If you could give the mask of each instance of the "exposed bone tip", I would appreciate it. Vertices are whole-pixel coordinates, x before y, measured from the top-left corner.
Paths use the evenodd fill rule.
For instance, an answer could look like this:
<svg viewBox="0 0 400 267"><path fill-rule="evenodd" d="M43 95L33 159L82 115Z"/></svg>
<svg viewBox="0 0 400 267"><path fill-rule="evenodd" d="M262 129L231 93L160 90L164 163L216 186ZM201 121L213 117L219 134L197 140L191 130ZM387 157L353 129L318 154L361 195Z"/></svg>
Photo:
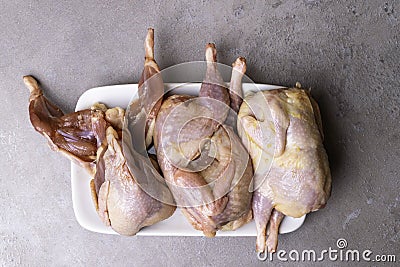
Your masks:
<svg viewBox="0 0 400 267"><path fill-rule="evenodd" d="M246 59L243 57L238 57L234 63L232 64L233 68L243 74L246 72L247 65L246 63Z"/></svg>
<svg viewBox="0 0 400 267"><path fill-rule="evenodd" d="M257 244L256 245L256 252L261 253L265 253L265 249Z"/></svg>
<svg viewBox="0 0 400 267"><path fill-rule="evenodd" d="M211 238L215 237L216 233L215 231L203 231L203 234L206 236L204 237Z"/></svg>
<svg viewBox="0 0 400 267"><path fill-rule="evenodd" d="M215 43L209 43L206 45L206 49L211 48L215 49L216 48Z"/></svg>
<svg viewBox="0 0 400 267"><path fill-rule="evenodd" d="M206 46L206 61L209 62L216 62L216 53L217 55L216 47L214 43L208 43Z"/></svg>
<svg viewBox="0 0 400 267"><path fill-rule="evenodd" d="M30 93L31 93L35 92L40 91L39 85L37 81L33 76L27 75L28 76L23 76L23 80L26 86L30 91Z"/></svg>

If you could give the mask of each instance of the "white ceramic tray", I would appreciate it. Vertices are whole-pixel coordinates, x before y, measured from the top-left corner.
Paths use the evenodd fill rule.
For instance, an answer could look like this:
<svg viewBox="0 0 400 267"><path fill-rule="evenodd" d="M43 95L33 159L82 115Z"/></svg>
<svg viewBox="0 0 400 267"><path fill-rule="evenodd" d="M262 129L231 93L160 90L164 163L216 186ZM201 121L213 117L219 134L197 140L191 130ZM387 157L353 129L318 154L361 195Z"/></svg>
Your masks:
<svg viewBox="0 0 400 267"><path fill-rule="evenodd" d="M118 234L110 228L104 225L98 217L91 196L89 183L91 178L84 169L72 163L71 168L71 178L73 206L76 218L79 224L84 228L91 231L110 234ZM137 91L137 84L124 84L94 88L89 90L82 94L77 103L76 107L76 111L88 108L97 101L105 104L109 107L118 107L126 108L130 101ZM175 213L169 218L152 226L143 229L137 233L137 235L158 236L203 236L202 232L193 229L178 208ZM256 229L253 221L235 231L218 231L216 236L256 236ZM288 217L286 216L280 226L280 233L287 233L295 231L303 224L305 217L297 218ZM198 91L200 87L200 83L182 84L176 84L170 83L165 85L166 89L175 88L174 93L183 93L195 95ZM260 90L268 90L280 87L264 84L249 84L243 83L243 89L245 93L256 88Z"/></svg>

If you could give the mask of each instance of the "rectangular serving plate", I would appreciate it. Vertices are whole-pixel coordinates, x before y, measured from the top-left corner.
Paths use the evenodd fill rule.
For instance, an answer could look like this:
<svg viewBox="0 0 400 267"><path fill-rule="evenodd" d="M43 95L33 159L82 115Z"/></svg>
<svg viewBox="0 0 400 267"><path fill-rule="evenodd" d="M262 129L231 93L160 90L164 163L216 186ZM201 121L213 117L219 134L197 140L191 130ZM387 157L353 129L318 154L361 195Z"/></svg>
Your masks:
<svg viewBox="0 0 400 267"><path fill-rule="evenodd" d="M78 223L85 229L95 232L109 234L118 234L110 227L105 226L99 218L97 214L91 197L90 184L91 177L84 169L71 162L71 178L73 209ZM122 85L115 85L93 88L88 90L81 95L77 103L75 110L77 111L91 107L94 103L99 102L111 107L117 107L126 108L133 97L137 94L138 84L124 84ZM193 229L179 209L178 208L171 217L165 220L140 230L136 235L149 236L203 236L202 232ZM201 83L165 83L166 90L171 90L175 94L183 94L196 95L200 89ZM256 229L254 221L253 221L234 231L218 231L216 236L256 236ZM294 218L286 216L282 222L279 231L281 234L295 231L302 225L305 219L305 215L299 218ZM249 91L262 90L269 90L283 87L279 86L264 84L257 84L243 83L243 90L246 95Z"/></svg>

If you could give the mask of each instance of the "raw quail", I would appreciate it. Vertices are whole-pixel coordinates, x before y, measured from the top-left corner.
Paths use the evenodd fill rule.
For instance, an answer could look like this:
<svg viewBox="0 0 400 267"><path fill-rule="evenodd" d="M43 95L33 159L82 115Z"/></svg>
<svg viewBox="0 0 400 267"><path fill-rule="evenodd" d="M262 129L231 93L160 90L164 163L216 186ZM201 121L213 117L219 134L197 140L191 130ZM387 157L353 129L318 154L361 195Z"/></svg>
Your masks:
<svg viewBox="0 0 400 267"><path fill-rule="evenodd" d="M107 127L102 121L96 118L92 118L93 128L97 130L96 137L99 149L97 163L97 170L92 188L92 193L98 201L96 207L100 217L106 225L110 225L115 231L123 235L135 235L141 228L154 224L171 216L175 210L175 206L170 205L174 200L163 201L163 195L171 195L161 176L156 161L138 152L138 147L132 143L132 136L124 119L119 120L118 116L124 117L123 113L115 113L113 118L116 122L123 120L122 127L122 138L113 127ZM153 29L149 29L145 43L145 62L139 89L139 99L131 104L127 112L130 117L130 126L134 129L135 143L144 146L139 148L142 153L146 146L146 134L149 133L152 138L151 119L154 104L158 102L158 97L154 100L153 89L157 95L160 85L163 91L162 79L154 83L147 81L154 78L153 72L157 72L159 68L153 58L154 36ZM103 181L100 187L97 191L96 181Z"/></svg>
<svg viewBox="0 0 400 267"><path fill-rule="evenodd" d="M206 48L207 71L199 93L199 97L180 95L172 95L164 101L157 117L154 133L154 142L160 166L177 203L188 220L194 228L202 231L207 236L214 236L219 228L236 229L251 219L250 201L251 197L249 186L252 175L252 168L247 152L230 126L223 125L229 112L229 93L218 71L216 61L216 50L214 44L208 44ZM238 83L233 82L232 84L241 87L241 74Z"/></svg>
<svg viewBox="0 0 400 267"><path fill-rule="evenodd" d="M255 172L254 194L252 203L253 209L253 215L256 223L257 237L256 249L260 252L266 251L275 252L277 246L279 225L285 215L295 217L300 217L307 213L324 207L330 195L331 185L331 177L327 155L323 145L323 135L321 118L318 106L307 90L302 89L298 83L296 88L289 88L258 92L247 95L240 109L238 117L238 132L250 154ZM269 221L270 225L268 239L266 239L266 228Z"/></svg>

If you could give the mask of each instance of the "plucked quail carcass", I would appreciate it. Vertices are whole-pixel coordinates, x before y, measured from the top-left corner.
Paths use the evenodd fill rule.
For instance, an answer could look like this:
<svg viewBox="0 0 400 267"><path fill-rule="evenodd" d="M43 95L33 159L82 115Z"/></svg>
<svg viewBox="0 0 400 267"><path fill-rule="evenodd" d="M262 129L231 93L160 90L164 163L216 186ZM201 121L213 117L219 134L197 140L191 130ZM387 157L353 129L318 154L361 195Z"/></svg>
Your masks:
<svg viewBox="0 0 400 267"><path fill-rule="evenodd" d="M229 112L229 94L218 71L216 63L216 50L214 44L208 44L206 50L207 67L206 76L199 92L199 98L185 95L173 95L166 99L162 105L156 120L154 140L158 161L178 206L182 207L182 212L195 229L200 230L207 236L214 236L217 230L222 228L233 230L248 222L251 218L251 212L250 208L251 194L249 186L252 175L252 168L247 152L230 126L223 125ZM242 72L232 84L241 89L241 80L244 68L241 68Z"/></svg>
<svg viewBox="0 0 400 267"><path fill-rule="evenodd" d="M253 209L253 215L256 223L257 237L256 249L260 252L266 251L274 252L277 246L279 225L285 215L295 217L300 217L308 213L324 207L330 195L331 185L331 177L327 155L323 145L323 133L320 112L317 104L307 91L298 84L296 88L271 90L248 94L240 109L238 117L238 132L252 159L255 172L254 194L252 203ZM269 221L270 225L268 238L266 240L266 228Z"/></svg>
<svg viewBox="0 0 400 267"><path fill-rule="evenodd" d="M90 184L92 195L96 209L100 217L106 225L110 225L116 232L126 235L134 235L142 228L153 224L169 217L173 214L175 207L161 202L150 195L141 186L137 180L151 181L154 177L143 172L144 168L137 168L132 171L128 166L125 152L122 148L122 140L123 132L126 128L124 122L125 111L120 108L109 109L103 104L94 104L92 108L65 115L61 110L45 98L36 80L30 76L26 76L23 80L31 92L29 110L31 122L35 129L47 138L51 147L56 150L61 152L73 161L86 168L93 177ZM146 60L139 90L141 103L146 111L150 113L146 122L147 127L143 125L142 129L151 132L154 117L152 105L156 105L157 101L153 102L153 92L160 88L160 80L151 79L159 69L153 58L153 30L149 29L145 44L146 50ZM149 159L150 164L153 164L150 172L157 173L160 178L158 165L154 159ZM161 79L161 97L163 92L163 85ZM143 146L146 142L144 134L142 140ZM147 188L152 187L153 183L147 183ZM164 192L168 190L164 182ZM144 164L138 155L137 160ZM156 188L152 193L161 191Z"/></svg>
<svg viewBox="0 0 400 267"><path fill-rule="evenodd" d="M124 121L123 126L122 137L111 127L107 127L102 121L93 118L93 128L97 130L96 137L99 145L97 171L95 177L95 184L102 182L100 188L92 187L92 193L98 201L96 207L100 217L106 225L110 225L117 232L124 235L135 235L141 228L154 224L171 216L175 210L175 206L170 205L171 201L163 202L156 198L154 192L163 192L168 189L164 183L161 191L157 191L157 188L148 188L161 185L155 182L160 177L158 165L154 159L147 158L152 166L146 165L146 158L135 150L131 143L124 147L123 143L131 142L131 136ZM142 111L149 116L144 116L138 132L142 130L142 135L135 136L136 141L144 146L146 142L146 134L150 132L150 141L152 136L152 127L153 106L157 105L157 101L153 101L153 91L159 90L160 82L163 90L162 80L151 80L154 72L159 69L153 58L154 52L154 39L153 29L149 29L145 43L145 49L146 59L139 89L139 100L131 105L129 112L131 116L135 116ZM133 121L133 128L138 121Z"/></svg>

